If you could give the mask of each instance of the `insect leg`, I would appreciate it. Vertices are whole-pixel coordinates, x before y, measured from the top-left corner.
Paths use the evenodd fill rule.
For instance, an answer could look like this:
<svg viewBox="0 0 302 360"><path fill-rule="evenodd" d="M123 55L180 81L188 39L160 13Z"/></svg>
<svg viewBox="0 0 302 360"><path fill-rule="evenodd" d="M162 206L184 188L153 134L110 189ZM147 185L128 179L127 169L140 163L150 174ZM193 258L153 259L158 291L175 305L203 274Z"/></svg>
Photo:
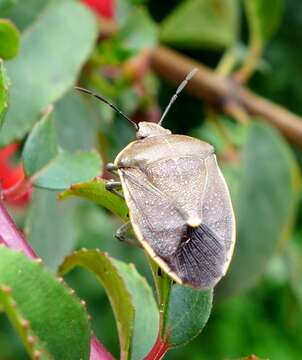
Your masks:
<svg viewBox="0 0 302 360"><path fill-rule="evenodd" d="M124 199L123 195L118 191L116 191L121 189L121 183L118 181L113 180L109 180L106 184L105 186L106 190L107 190Z"/></svg>
<svg viewBox="0 0 302 360"><path fill-rule="evenodd" d="M112 173L115 173L118 169L118 167L113 163L108 163L108 165L107 163L105 167L106 169L106 170Z"/></svg>
<svg viewBox="0 0 302 360"><path fill-rule="evenodd" d="M118 240L127 244L131 246L140 247L142 247L141 246L135 237L133 233L132 228L130 221L120 226L117 230L115 236Z"/></svg>
<svg viewBox="0 0 302 360"><path fill-rule="evenodd" d="M120 190L121 188L121 182L113 180L108 180L110 181L107 181L105 186L107 190Z"/></svg>

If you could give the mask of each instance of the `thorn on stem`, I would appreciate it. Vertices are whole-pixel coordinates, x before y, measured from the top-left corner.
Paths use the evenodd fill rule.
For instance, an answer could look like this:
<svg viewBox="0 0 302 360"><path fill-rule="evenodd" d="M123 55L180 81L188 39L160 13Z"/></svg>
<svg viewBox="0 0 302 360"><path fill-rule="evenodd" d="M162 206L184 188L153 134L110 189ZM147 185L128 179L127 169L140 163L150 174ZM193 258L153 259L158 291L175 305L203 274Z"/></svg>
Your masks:
<svg viewBox="0 0 302 360"><path fill-rule="evenodd" d="M35 340L33 336L29 335L27 338L28 343L31 345L33 345L35 342Z"/></svg>
<svg viewBox="0 0 302 360"><path fill-rule="evenodd" d="M28 329L29 327L29 321L25 319L23 319L22 322L22 326L24 329Z"/></svg>

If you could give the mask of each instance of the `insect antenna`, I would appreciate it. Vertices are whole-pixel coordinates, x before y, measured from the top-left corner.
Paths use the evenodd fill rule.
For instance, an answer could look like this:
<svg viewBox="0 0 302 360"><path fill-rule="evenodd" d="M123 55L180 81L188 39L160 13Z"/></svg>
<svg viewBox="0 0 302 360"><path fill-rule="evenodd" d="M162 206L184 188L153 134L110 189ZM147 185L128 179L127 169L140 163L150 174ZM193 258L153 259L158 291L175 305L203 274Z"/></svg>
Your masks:
<svg viewBox="0 0 302 360"><path fill-rule="evenodd" d="M117 106L112 103L107 99L106 98L91 91L87 89L81 87L75 86L75 89L84 93L86 93L92 96L93 96L99 100L100 100L108 105L124 118L135 127L136 130L138 130L138 125L120 110Z"/></svg>
<svg viewBox="0 0 302 360"><path fill-rule="evenodd" d="M180 93L187 84L196 73L198 70L199 69L195 68L190 71L190 72L186 77L181 83L177 89L175 93L172 97L169 103L159 121L158 124L161 125L164 119L172 105L175 101Z"/></svg>

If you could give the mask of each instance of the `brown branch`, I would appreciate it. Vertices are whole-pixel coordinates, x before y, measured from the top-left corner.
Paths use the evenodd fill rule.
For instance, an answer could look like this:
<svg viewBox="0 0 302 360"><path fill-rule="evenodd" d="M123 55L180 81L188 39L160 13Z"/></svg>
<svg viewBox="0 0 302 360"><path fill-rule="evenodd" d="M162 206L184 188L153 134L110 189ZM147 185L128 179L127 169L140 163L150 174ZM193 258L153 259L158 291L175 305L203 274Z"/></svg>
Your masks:
<svg viewBox="0 0 302 360"><path fill-rule="evenodd" d="M199 71L189 83L187 89L192 95L205 100L214 106L219 107L222 111L231 116L233 116L234 104L243 109L248 114L270 123L281 131L288 140L298 146L302 148L302 119L301 117L274 103L257 95L229 78L222 77L209 68L175 51L161 45L153 51L151 55L151 64L154 71L158 73L161 77L178 85L192 68L197 67ZM102 20L100 27L102 36L108 36L116 32L117 28L114 23ZM231 102L232 106L228 106Z"/></svg>
<svg viewBox="0 0 302 360"><path fill-rule="evenodd" d="M251 115L269 122L276 127L292 142L302 148L302 118L280 106L273 103L255 94L249 90L239 85L230 79L224 78L216 74L215 72L201 64L172 50L165 47L158 47L152 54L152 67L160 76L176 84L178 84L193 67L197 67L199 71L188 85L187 89L191 94L207 101L221 108L221 110L232 116L233 112L229 110L229 103L235 103L242 107Z"/></svg>

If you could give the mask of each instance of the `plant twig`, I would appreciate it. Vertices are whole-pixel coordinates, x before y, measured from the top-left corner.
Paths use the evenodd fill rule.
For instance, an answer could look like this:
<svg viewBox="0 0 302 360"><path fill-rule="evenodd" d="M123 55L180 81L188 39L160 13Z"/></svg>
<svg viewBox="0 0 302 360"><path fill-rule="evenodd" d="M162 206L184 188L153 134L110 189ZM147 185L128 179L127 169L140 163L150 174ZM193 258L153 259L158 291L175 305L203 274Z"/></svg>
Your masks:
<svg viewBox="0 0 302 360"><path fill-rule="evenodd" d="M261 57L264 48L263 37L260 24L257 18L254 13L255 9L255 5L249 0L244 0L244 6L246 14L249 31L249 50L247 56L244 61L242 66L234 75L234 77L239 84L245 84L253 74Z"/></svg>
<svg viewBox="0 0 302 360"><path fill-rule="evenodd" d="M260 46L256 45L257 46L252 46L249 51L245 61L243 65L234 75L234 77L238 83L243 84L247 82L254 72L256 68L258 62L261 57L262 52L262 48Z"/></svg>
<svg viewBox="0 0 302 360"><path fill-rule="evenodd" d="M224 112L232 116L226 104L235 103L242 107L248 114L270 123L281 131L286 138L297 146L302 147L302 119L301 117L274 103L257 95L229 78L223 78L207 67L173 50L161 46L154 50L152 54L152 67L162 77L176 84L178 84L192 68L197 67L199 71L188 85L186 89L193 95L199 98L204 99Z"/></svg>
<svg viewBox="0 0 302 360"><path fill-rule="evenodd" d="M238 102L230 101L229 101L224 104L224 111L227 113L239 122L243 124L244 124L248 123L250 118L247 113L245 108L240 104Z"/></svg>
<svg viewBox="0 0 302 360"><path fill-rule="evenodd" d="M223 55L217 67L216 68L216 73L222 76L227 76L232 73L233 70L236 65L237 62L236 53L235 47L231 47L233 48L228 49Z"/></svg>
<svg viewBox="0 0 302 360"><path fill-rule="evenodd" d="M227 114L232 116L225 104L232 103L236 103L240 106L250 115L268 122L280 130L285 137L291 142L297 146L302 147L302 117L301 117L274 103L257 95L233 80L229 78L222 77L209 68L175 51L163 46L160 46L151 53L151 64L154 70L163 78L176 84L179 84L192 68L197 67L199 71L187 86L186 90L197 97L205 100ZM102 36L110 36L118 30L116 23L100 20L100 31Z"/></svg>

